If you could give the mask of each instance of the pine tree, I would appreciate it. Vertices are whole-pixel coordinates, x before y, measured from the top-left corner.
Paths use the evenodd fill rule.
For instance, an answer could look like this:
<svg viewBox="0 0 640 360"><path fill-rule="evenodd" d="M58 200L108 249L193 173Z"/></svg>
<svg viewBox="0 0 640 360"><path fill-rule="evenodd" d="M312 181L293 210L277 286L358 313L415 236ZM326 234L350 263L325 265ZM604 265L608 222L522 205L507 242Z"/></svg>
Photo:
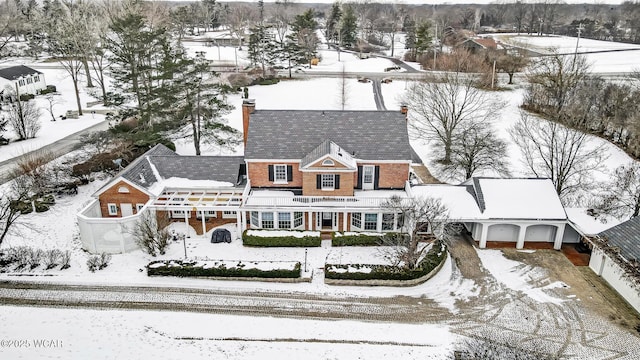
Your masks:
<svg viewBox="0 0 640 360"><path fill-rule="evenodd" d="M325 35L328 41L332 41L336 42L339 41L339 30L340 20L342 15L342 11L339 2L334 2L332 6L330 14L326 22L326 30Z"/></svg>
<svg viewBox="0 0 640 360"><path fill-rule="evenodd" d="M432 45L431 24L428 22L423 22L418 24L416 28L415 35L415 52L417 56L421 55L429 49Z"/></svg>
<svg viewBox="0 0 640 360"><path fill-rule="evenodd" d="M297 64L310 63L313 58L317 57L317 48L319 41L315 33L315 29L317 28L317 23L314 18L314 14L311 8L304 13L296 16L292 25L291 33L289 36L289 40L297 45L291 48L297 51L293 55L293 59Z"/></svg>
<svg viewBox="0 0 640 360"><path fill-rule="evenodd" d="M345 5L344 13L341 19L340 31L341 37L341 45L348 48L352 47L356 44L357 38L357 18L351 5Z"/></svg>

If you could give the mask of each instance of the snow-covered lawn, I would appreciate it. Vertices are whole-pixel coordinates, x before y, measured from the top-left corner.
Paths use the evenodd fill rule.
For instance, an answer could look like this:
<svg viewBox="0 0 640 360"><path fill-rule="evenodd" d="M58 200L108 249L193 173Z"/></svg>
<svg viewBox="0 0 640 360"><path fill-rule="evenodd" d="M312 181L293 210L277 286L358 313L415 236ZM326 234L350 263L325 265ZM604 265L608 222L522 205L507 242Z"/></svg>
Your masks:
<svg viewBox="0 0 640 360"><path fill-rule="evenodd" d="M292 359L442 359L451 354L458 336L451 333L447 325L377 323L373 322L314 320L151 311L111 311L45 308L29 308L2 306L0 310L0 337L3 343L7 340L27 340L29 346L1 346L0 356L5 359L61 358L70 359L114 359L118 358L137 359ZM36 346L38 340L47 340L48 346Z"/></svg>

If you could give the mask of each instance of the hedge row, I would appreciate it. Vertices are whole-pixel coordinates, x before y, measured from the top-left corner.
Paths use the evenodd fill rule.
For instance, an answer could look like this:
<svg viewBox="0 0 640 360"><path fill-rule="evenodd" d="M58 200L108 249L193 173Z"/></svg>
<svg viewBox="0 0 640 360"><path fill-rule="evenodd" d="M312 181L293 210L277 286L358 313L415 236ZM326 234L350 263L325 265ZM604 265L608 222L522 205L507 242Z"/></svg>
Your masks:
<svg viewBox="0 0 640 360"><path fill-rule="evenodd" d="M228 268L223 264L217 267L209 267L205 268L201 265L197 266L195 261L165 260L167 261L156 261L152 262L147 265L147 272L148 276L166 276L189 277L246 277L269 278L299 278L301 273L301 265L298 261L293 270L283 269L263 270L251 268L247 269L236 267L232 268ZM157 264L164 264L161 266L151 266Z"/></svg>
<svg viewBox="0 0 640 360"><path fill-rule="evenodd" d="M343 233L332 233L332 246L378 246L382 245L381 236L385 236L394 234L396 233L386 233L382 235L354 234L355 235L343 235Z"/></svg>
<svg viewBox="0 0 640 360"><path fill-rule="evenodd" d="M419 278L428 274L440 264L446 258L446 247L443 242L437 241L426 255L422 262L414 269L410 270L388 265L375 265L353 264L340 265L330 264L325 264L325 278L331 279L354 280L410 280ZM360 272L336 272L331 270L332 268L347 269L351 267L359 268L366 267L371 269L370 273Z"/></svg>
<svg viewBox="0 0 640 360"><path fill-rule="evenodd" d="M245 230L242 237L243 241L243 245L247 246L262 247L319 247L321 244L321 240L320 236L306 236L302 237L288 236L278 236L268 237L247 235L247 230Z"/></svg>

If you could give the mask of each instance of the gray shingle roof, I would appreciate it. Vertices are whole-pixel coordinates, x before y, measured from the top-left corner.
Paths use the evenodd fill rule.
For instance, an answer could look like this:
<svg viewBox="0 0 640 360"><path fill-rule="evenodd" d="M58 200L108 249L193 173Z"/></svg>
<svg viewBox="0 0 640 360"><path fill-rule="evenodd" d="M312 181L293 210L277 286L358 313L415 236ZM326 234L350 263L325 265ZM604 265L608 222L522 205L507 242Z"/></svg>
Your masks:
<svg viewBox="0 0 640 360"><path fill-rule="evenodd" d="M414 154L409 142L405 116L398 111L325 111L293 110L256 110L250 116L248 141L245 150L245 159L302 159L320 144L329 139L338 144L351 154L355 153L354 158L365 160L413 160Z"/></svg>
<svg viewBox="0 0 640 360"><path fill-rule="evenodd" d="M187 178L191 180L212 180L237 184L240 180L240 167L244 164L244 160L242 156L151 156L150 160L154 165L161 176L166 179L173 177L183 178Z"/></svg>
<svg viewBox="0 0 640 360"><path fill-rule="evenodd" d="M151 156L170 156L177 157L177 154L162 144L158 144L156 145L126 167L120 174L120 176L144 188L148 188L157 181L156 177L151 167L147 158Z"/></svg>
<svg viewBox="0 0 640 360"><path fill-rule="evenodd" d="M37 74L42 74L41 72L26 66L20 65L21 66L16 66L0 69L0 77L7 79L12 81L17 79L22 76Z"/></svg>
<svg viewBox="0 0 640 360"><path fill-rule="evenodd" d="M636 217L629 220L602 232L598 235L607 239L608 239L610 245L618 247L620 250L620 255L629 260L635 260L640 261L640 217Z"/></svg>

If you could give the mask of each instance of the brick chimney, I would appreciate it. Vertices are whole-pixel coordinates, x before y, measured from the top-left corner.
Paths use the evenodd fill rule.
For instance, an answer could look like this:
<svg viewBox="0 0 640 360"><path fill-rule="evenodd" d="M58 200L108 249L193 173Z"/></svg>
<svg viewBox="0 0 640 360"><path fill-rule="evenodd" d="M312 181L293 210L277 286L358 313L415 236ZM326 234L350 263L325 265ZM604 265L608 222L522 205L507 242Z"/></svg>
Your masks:
<svg viewBox="0 0 640 360"><path fill-rule="evenodd" d="M408 105L404 104L401 104L400 108L400 112L405 115L406 118L408 115Z"/></svg>
<svg viewBox="0 0 640 360"><path fill-rule="evenodd" d="M244 99L242 105L243 127L243 138L244 146L246 146L247 142L248 135L248 131L250 119L250 115L255 111L255 99Z"/></svg>

